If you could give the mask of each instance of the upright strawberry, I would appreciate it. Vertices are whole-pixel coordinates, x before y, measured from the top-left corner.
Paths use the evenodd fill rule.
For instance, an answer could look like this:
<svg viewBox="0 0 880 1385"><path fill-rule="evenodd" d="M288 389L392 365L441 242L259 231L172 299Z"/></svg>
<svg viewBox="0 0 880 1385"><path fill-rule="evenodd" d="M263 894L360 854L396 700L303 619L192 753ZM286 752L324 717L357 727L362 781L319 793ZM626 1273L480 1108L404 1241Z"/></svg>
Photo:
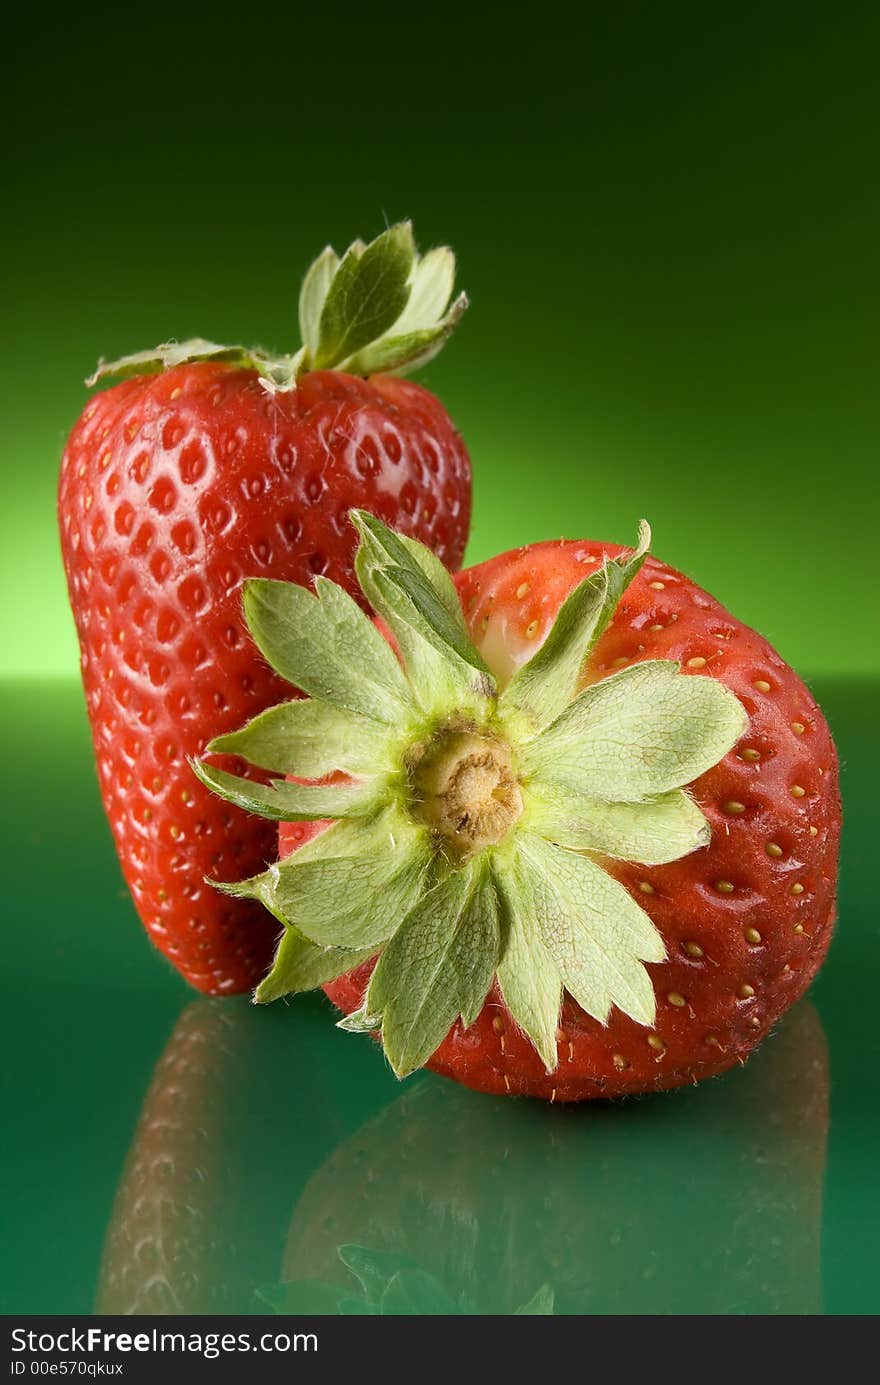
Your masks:
<svg viewBox="0 0 880 1385"><path fill-rule="evenodd" d="M244 589L247 624L267 659L311 700L283 704L209 747L278 771L325 782L258 785L202 763L196 772L227 801L279 820L336 820L271 869L224 891L263 902L285 927L273 969L256 993L260 1001L321 985L348 1015L342 1027L380 1033L386 1056L401 1077L424 1063L477 1089L565 1100L675 1086L711 1075L741 1061L806 987L822 960L833 925L839 810L836 757L827 727L809 692L773 650L686 578L647 556L647 525L634 553L588 542L539 545L503 556L451 579L430 551L361 512L356 570L363 590L394 638L402 663L348 595L319 578L314 591L258 579Z"/></svg>
<svg viewBox="0 0 880 1385"><path fill-rule="evenodd" d="M70 437L60 470L59 515L63 556L82 653L82 669L103 800L135 905L151 938L193 985L212 994L249 989L264 973L274 948L275 925L249 901L223 899L203 885L206 873L223 877L260 870L274 855L274 834L260 820L220 804L193 779L186 762L210 740L285 696L285 687L255 651L241 623L240 584L254 573L306 584L321 573L352 590L352 532L346 518L352 504L365 505L431 546L453 569L461 562L470 522L470 466L463 444L438 399L414 383L376 372L412 370L437 353L467 305L463 295L452 301L454 257L448 248L417 256L408 223L391 228L368 246L356 241L341 259L328 247L308 271L299 301L303 347L292 357L192 340L101 365L90 383L130 376L89 402Z"/></svg>

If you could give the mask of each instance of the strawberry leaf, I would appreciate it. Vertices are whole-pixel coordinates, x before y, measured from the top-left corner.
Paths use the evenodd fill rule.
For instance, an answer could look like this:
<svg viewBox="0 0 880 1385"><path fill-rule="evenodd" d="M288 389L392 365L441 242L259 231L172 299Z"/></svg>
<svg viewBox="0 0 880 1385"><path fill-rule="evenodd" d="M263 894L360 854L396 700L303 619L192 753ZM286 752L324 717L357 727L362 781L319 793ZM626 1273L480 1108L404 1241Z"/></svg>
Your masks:
<svg viewBox="0 0 880 1385"><path fill-rule="evenodd" d="M455 588L448 574L430 550L412 540L406 542L372 515L354 510L351 516L361 538L354 565L363 591L393 632L399 646L413 690L423 710L436 715L464 705L478 713L494 690L494 679L469 639Z"/></svg>
<svg viewBox="0 0 880 1385"><path fill-rule="evenodd" d="M519 838L519 863L522 905L535 916L545 946L557 965L565 987L585 1012L605 1024L613 1004L642 1025L653 1024L656 1006L652 983L642 962L662 962L667 954L661 937L651 921L625 888L586 856L554 846L533 833L523 832Z"/></svg>
<svg viewBox="0 0 880 1385"><path fill-rule="evenodd" d="M412 708L411 696L399 664L386 640L345 591L327 579L317 578L314 595L298 584L256 578L245 583L244 610L248 627L265 658L282 677L306 693L375 720L397 726L406 721Z"/></svg>
<svg viewBox="0 0 880 1385"><path fill-rule="evenodd" d="M741 704L727 688L711 677L683 675L675 662L649 661L632 666L587 688L534 740L522 747L524 769L545 785L557 785L609 802L637 802L688 784L717 763L743 735L749 721Z"/></svg>
<svg viewBox="0 0 880 1385"><path fill-rule="evenodd" d="M262 349L216 343L202 338L167 342L151 350L134 353L111 362L102 361L86 383L89 387L114 379L157 372L188 363L214 361L257 372L265 389L270 392L294 390L301 375L311 369L343 369L363 376L386 370L406 374L434 358L454 329L468 304L464 293L451 302L455 268L455 254L445 246L417 256L410 223L406 222L390 227L369 245L356 239L341 259L329 245L315 260L303 279L299 301L299 321L302 345L297 352L272 354Z"/></svg>
<svg viewBox="0 0 880 1385"><path fill-rule="evenodd" d="M500 699L502 710L516 709L526 714L535 727L546 726L557 717L575 693L584 664L591 650L610 621L623 592L642 566L650 543L650 527L643 520L640 526L638 547L628 556L607 561L600 570L582 581L562 604L547 638L532 658L517 671Z"/></svg>
<svg viewBox="0 0 880 1385"><path fill-rule="evenodd" d="M351 949L375 948L388 940L422 895L430 854L421 834L410 831L407 839L388 849L389 833L385 827L381 832L365 832L360 855L298 863L295 852L278 867L272 890L273 912L287 921L303 935L319 945Z"/></svg>
<svg viewBox="0 0 880 1385"><path fill-rule="evenodd" d="M199 780L223 799L246 811L277 821L291 821L362 817L381 804L386 782L380 777L339 785L303 785L275 779L267 786L233 775L197 760L190 760L191 767Z"/></svg>
<svg viewBox="0 0 880 1385"><path fill-rule="evenodd" d="M286 995L302 993L322 986L354 969L372 955L373 949L357 951L321 947L306 939L294 929L288 927L282 937L271 970L255 991L254 999L261 1004L270 1003Z"/></svg>
<svg viewBox="0 0 880 1385"><path fill-rule="evenodd" d="M675 861L709 844L711 834L709 823L697 805L680 789L640 803L609 803L556 787L550 793L534 783L530 799L529 825L537 833L558 845L578 851L593 851L610 857L651 866Z"/></svg>
<svg viewBox="0 0 880 1385"><path fill-rule="evenodd" d="M502 905L505 933L504 947L498 969L498 980L504 1002L514 1020L532 1042L549 1072L555 1071L557 1064L557 1032L562 999L562 983L559 969L544 943L527 885L517 867L516 857L503 861L499 852L493 865Z"/></svg>
<svg viewBox="0 0 880 1385"><path fill-rule="evenodd" d="M451 300L454 287L456 265L454 252L448 246L430 249L425 255L416 258L411 274L409 299L402 313L394 323L392 329L395 335L407 334L429 328L442 318Z"/></svg>
<svg viewBox="0 0 880 1385"><path fill-rule="evenodd" d="M318 344L313 356L313 368L330 369L341 366L350 357L384 334L402 314L410 295L409 281L415 257L415 249L410 222L403 222L389 228L363 250L357 243L350 247L338 267L328 290L320 316Z"/></svg>
<svg viewBox="0 0 880 1385"><path fill-rule="evenodd" d="M444 876L421 899L386 946L373 973L364 1005L369 1015L382 1014L382 1035L386 1056L400 1078L422 1065L435 1051L459 1015L467 1027L481 1009L493 977L499 952L498 900L490 874L478 863L473 862Z"/></svg>
<svg viewBox="0 0 880 1385"><path fill-rule="evenodd" d="M331 246L327 246L311 265L303 280L299 301L299 324L302 343L311 356L318 350L321 317L329 290L340 264L340 259Z"/></svg>
<svg viewBox="0 0 880 1385"><path fill-rule="evenodd" d="M435 325L399 334L397 323L392 331L348 361L346 366L352 373L369 375L384 372L407 373L428 363L441 351L446 341L455 329L468 306L466 294L460 294L448 311Z"/></svg>
<svg viewBox="0 0 880 1385"><path fill-rule="evenodd" d="M206 748L207 754L224 753L238 756L261 768L312 778L323 778L336 770L356 775L369 775L389 770L393 764L393 744L382 724L347 709L314 699L300 699L269 708L238 731L217 737Z"/></svg>

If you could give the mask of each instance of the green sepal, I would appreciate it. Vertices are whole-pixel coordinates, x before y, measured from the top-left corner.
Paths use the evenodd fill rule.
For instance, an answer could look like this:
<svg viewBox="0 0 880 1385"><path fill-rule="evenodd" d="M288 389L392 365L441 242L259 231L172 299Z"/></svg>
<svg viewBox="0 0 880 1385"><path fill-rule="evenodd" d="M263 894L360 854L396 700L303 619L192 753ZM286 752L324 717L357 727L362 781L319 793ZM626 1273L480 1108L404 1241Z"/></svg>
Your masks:
<svg viewBox="0 0 880 1385"><path fill-rule="evenodd" d="M374 1033L381 1028L381 1016L369 1015L363 1005L359 1008L344 1016L336 1022L336 1027L347 1032L358 1033Z"/></svg>
<svg viewBox="0 0 880 1385"><path fill-rule="evenodd" d="M321 316L329 290L340 264L340 257L329 244L314 261L304 277L300 292L298 308L300 334L303 347L311 357L319 347Z"/></svg>
<svg viewBox="0 0 880 1385"><path fill-rule="evenodd" d="M139 375L155 373L194 361L210 361L227 362L244 369L255 368L258 353L242 346L220 344L201 338L191 338L182 342L170 341L153 348L127 355L110 362L101 359L95 370L84 382L90 388L104 383L110 379L122 379Z"/></svg>
<svg viewBox="0 0 880 1385"><path fill-rule="evenodd" d="M651 537L650 526L644 520L640 522L638 546L631 554L606 561L598 571L582 581L564 601L544 642L531 659L518 670L502 694L500 704L502 712L514 709L526 715L535 727L543 727L553 721L570 701L576 690L586 659L610 621L624 591L640 569L647 555Z"/></svg>
<svg viewBox="0 0 880 1385"><path fill-rule="evenodd" d="M498 970L498 980L503 1000L514 1021L532 1042L549 1073L557 1068L557 1033L562 1001L562 982L559 969L544 942L527 882L518 866L517 853L513 852L497 852L492 863L502 908L504 943Z"/></svg>
<svg viewBox="0 0 880 1385"><path fill-rule="evenodd" d="M707 846L711 838L711 827L698 805L681 789L639 803L605 802L556 786L550 792L534 782L529 797L529 825L535 832L558 845L577 851L591 851L613 858L649 865L660 865L679 859Z"/></svg>
<svg viewBox="0 0 880 1385"><path fill-rule="evenodd" d="M355 775L370 775L388 771L394 764L394 741L389 736L387 726L347 709L314 699L300 699L269 708L238 731L217 737L206 748L206 754L226 753L237 756L260 768L315 779L340 771Z"/></svg>
<svg viewBox="0 0 880 1385"><path fill-rule="evenodd" d="M395 636L415 695L423 711L431 715L446 712L456 706L479 715L496 688L492 675L470 640L452 578L429 549L413 540L404 538L364 511L350 512L360 538L354 566L363 591Z"/></svg>
<svg viewBox="0 0 880 1385"><path fill-rule="evenodd" d="M314 369L339 368L392 327L404 311L410 294L409 280L416 256L411 223L403 222L389 228L366 247L355 241L341 260L329 285L319 321L318 341L311 363Z"/></svg>
<svg viewBox="0 0 880 1385"><path fill-rule="evenodd" d="M315 784L303 785L276 779L265 785L233 775L197 760L189 760L192 770L203 784L228 802L244 810L275 821L293 821L364 817L381 804L386 782L381 776L339 785Z"/></svg>
<svg viewBox="0 0 880 1385"><path fill-rule="evenodd" d="M431 360L441 349L468 305L464 293L452 301L456 257L447 246L416 255L411 225L405 221L389 228L368 245L356 239L342 258L328 245L305 274L299 297L299 322L302 346L294 353L273 353L258 347L230 346L199 338L170 342L108 362L102 359L85 384L90 387L115 379L154 373L188 363L213 361L256 372L269 392L293 390L301 376L311 369L338 369L363 376L383 371L407 374Z"/></svg>
<svg viewBox="0 0 880 1385"><path fill-rule="evenodd" d="M534 912L545 947L557 965L565 987L584 1011L604 1025L614 1004L642 1026L654 1023L656 1004L652 982L642 962L661 962L667 957L664 942L651 920L622 885L588 857L559 847L528 831L519 835L519 861L522 906Z"/></svg>
<svg viewBox="0 0 880 1385"><path fill-rule="evenodd" d="M312 941L324 947L339 947L354 950L378 947L387 942L422 895L430 854L424 833L410 830L394 847L387 844L393 835L382 818L370 828L365 827L357 854L300 862L294 853L278 866L272 889L273 911Z"/></svg>
<svg viewBox="0 0 880 1385"><path fill-rule="evenodd" d="M469 304L467 296L462 293L454 301L447 312L435 325L404 333L395 325L391 332L347 362L347 368L352 374L367 375L382 373L404 374L421 368L437 356L457 326Z"/></svg>
<svg viewBox="0 0 880 1385"><path fill-rule="evenodd" d="M246 623L263 656L280 675L302 691L334 705L398 728L411 716L413 705L409 687L392 649L360 607L342 588L327 579L317 578L314 594L298 584L268 579L251 579L245 583L243 600Z"/></svg>
<svg viewBox="0 0 880 1385"><path fill-rule="evenodd" d="M658 660L638 663L587 688L547 727L521 750L525 772L545 786L558 786L608 802L640 802L692 782L723 758L743 734L749 722L741 703L722 683L709 677L683 674L675 662Z"/></svg>
<svg viewBox="0 0 880 1385"><path fill-rule="evenodd" d="M316 989L349 972L373 956L373 948L357 951L321 947L306 939L294 929L289 928L284 933L280 941L271 970L254 992L254 1001L259 1004L268 1004L287 995L297 994Z"/></svg>
<svg viewBox="0 0 880 1385"><path fill-rule="evenodd" d="M382 1014L382 1038L386 1056L399 1078L425 1064L460 1015L466 1027L478 1016L492 981L500 948L499 905L493 881L484 863L478 859L441 877L408 915L381 954L371 978L364 1004L369 1015Z"/></svg>

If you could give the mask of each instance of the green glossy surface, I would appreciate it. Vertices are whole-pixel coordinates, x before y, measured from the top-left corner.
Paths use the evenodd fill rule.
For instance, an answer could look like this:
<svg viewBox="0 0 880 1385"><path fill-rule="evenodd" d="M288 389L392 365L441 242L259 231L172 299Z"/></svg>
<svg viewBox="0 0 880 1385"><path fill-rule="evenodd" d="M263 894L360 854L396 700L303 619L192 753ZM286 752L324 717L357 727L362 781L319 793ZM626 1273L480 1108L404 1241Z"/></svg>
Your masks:
<svg viewBox="0 0 880 1385"><path fill-rule="evenodd" d="M365 1297L338 1257L339 1245L364 1246L390 1312L453 1308L510 1313L536 1299L563 1312L877 1312L880 1222L875 1194L880 1040L873 1018L880 967L871 828L878 776L875 721L878 687L869 681L815 680L842 753L847 816L839 933L814 991L745 1068L699 1088L630 1103L568 1110L482 1098L427 1074L399 1086L368 1039L340 1033L320 996L257 1011L244 1000L196 1000L143 938L119 875L98 797L79 690L72 683L6 684L1 689L7 748L3 1108L6 1115L2 1311L193 1311L364 1310Z"/></svg>

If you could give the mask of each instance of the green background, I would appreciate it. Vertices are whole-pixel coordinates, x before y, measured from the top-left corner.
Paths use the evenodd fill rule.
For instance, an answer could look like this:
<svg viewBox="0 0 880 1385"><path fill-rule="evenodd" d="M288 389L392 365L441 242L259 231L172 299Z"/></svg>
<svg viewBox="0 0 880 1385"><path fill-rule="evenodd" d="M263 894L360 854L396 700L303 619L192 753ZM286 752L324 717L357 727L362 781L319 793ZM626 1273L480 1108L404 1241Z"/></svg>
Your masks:
<svg viewBox="0 0 880 1385"><path fill-rule="evenodd" d="M452 242L473 305L454 342L422 378L442 396L467 439L476 468L472 560L533 539L591 536L629 542L643 513L654 523L656 552L689 573L773 641L805 674L878 670L871 530L880 408L876 354L880 186L876 177L878 8L841 5L623 3L517 19L493 6L287 6L247 13L217 5L149 11L122 5L16 12L5 87L19 138L7 146L3 260L8 331L2 340L5 589L17 594L0 609L0 666L6 674L69 676L77 663L51 519L57 466L65 435L87 398L81 382L99 359L191 335L286 348L294 344L296 291L302 270L323 244L376 234L385 220L411 215L422 244Z"/></svg>
<svg viewBox="0 0 880 1385"><path fill-rule="evenodd" d="M527 18L472 7L149 11L118 6L14 15L4 96L16 135L5 147L3 382L2 711L9 734L6 851L3 1107L7 1120L1 1310L87 1313L95 1303L101 1257L122 1172L154 1068L192 995L148 948L123 887L98 801L54 530L54 486L63 439L87 397L80 381L97 360L187 334L292 346L298 276L315 251L411 214L423 244L453 242L473 305L454 342L422 378L443 397L468 440L476 472L471 558L558 534L631 540L639 515L652 519L657 553L690 573L763 633L812 681L840 744L847 815L838 938L812 997L830 1050L831 1124L780 1144L767 1062L809 1086L781 1038L718 1085L546 1126L561 1152L547 1177L596 1169L596 1206L617 1203L622 1226L650 1207L655 1242L557 1247L555 1274L589 1276L617 1244L631 1258L612 1283L658 1282L658 1311L706 1311L710 1278L713 1311L876 1312L880 1234L875 1199L880 1041L871 1017L879 975L870 830L876 794L877 635L872 527L878 410L876 335L878 213L876 56L880 17L873 6L614 4ZM206 1241L250 1246L212 1268L170 1252L207 1243L191 1214L191 1176L203 1174L186 1113L172 1150L166 1285L202 1285L202 1302L253 1310L255 1286L278 1282L289 1217L335 1150L344 1174L356 1140L394 1172L398 1087L371 1046L336 1032L319 997L263 1014L231 1001L229 1048L241 1057L228 1096L250 1138L220 1128L204 1166L216 1199ZM492 1252L515 1248L527 1293L545 1280L546 1224L538 1158L479 1214ZM422 1111L473 1102L473 1141L457 1174L466 1190L509 1148L533 1151L535 1114L514 1114L421 1077ZM801 1211L821 1222L821 1267L777 1257L781 1223ZM730 1235L711 1209L730 1205L748 1222L750 1189L767 1166L770 1203L754 1203L757 1241ZM681 1227L701 1229L706 1275L682 1252ZM825 1176L798 1177L827 1137ZM787 1156L793 1200L770 1205ZM724 1134L728 1110L742 1112L741 1142ZM602 1170L620 1163L624 1173L609 1193ZM238 1208L226 1240L218 1207ZM621 1311L611 1290L591 1311ZM407 1231L406 1207L384 1229Z"/></svg>

